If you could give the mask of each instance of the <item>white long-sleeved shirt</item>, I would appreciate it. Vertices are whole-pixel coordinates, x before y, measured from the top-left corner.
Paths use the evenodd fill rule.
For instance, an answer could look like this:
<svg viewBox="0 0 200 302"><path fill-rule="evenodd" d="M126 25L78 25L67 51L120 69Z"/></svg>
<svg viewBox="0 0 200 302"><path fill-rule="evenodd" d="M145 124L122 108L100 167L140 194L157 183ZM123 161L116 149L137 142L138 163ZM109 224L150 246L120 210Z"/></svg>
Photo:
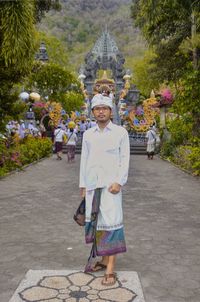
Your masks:
<svg viewBox="0 0 200 302"><path fill-rule="evenodd" d="M55 128L54 135L55 142L63 142L63 135L67 133L63 130L64 129L58 128L56 130Z"/></svg>
<svg viewBox="0 0 200 302"><path fill-rule="evenodd" d="M92 190L99 187L106 187L110 185L115 182L123 186L127 182L128 175L130 152L129 139L127 131L122 127L109 122L109 123L103 130L103 131L99 129L98 125L86 131L83 136L80 170L80 181L79 186L87 189L88 190Z"/></svg>

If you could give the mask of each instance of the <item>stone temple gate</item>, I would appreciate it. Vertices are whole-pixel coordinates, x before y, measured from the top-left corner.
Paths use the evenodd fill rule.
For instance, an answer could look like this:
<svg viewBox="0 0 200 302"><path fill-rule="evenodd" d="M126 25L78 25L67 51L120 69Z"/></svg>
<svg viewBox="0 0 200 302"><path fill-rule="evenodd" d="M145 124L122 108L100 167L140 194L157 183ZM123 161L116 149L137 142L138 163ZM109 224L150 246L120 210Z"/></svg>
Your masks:
<svg viewBox="0 0 200 302"><path fill-rule="evenodd" d="M97 70L111 70L112 74L111 77L115 83L115 96L116 102L119 97L120 92L123 88L125 82L123 78L126 73L124 66L125 60L122 54L119 50L116 43L108 31L109 30L105 30L96 42L93 48L85 57L85 64L81 68L79 72L80 74L84 75L84 85L90 97L92 96L93 92L94 84L97 77Z"/></svg>
<svg viewBox="0 0 200 302"><path fill-rule="evenodd" d="M82 66L79 71L79 77L85 90L86 90L87 100L90 101L95 93L99 91L97 83L103 83L107 82L107 86L112 86L110 91L114 97L114 103L115 105L113 109L114 115L114 119L116 123L120 123L119 108L118 104L120 100L125 99L127 104L132 104L136 103L139 97L139 92L134 85L130 86L129 81L130 75L130 71L126 70L124 66L125 60L123 54L119 50L116 43L113 38L110 34L107 28L97 40L94 46L91 51L89 51L85 57L85 62ZM102 69L105 73L101 79L97 79L98 75L97 72ZM107 77L106 71L112 72L109 80Z"/></svg>

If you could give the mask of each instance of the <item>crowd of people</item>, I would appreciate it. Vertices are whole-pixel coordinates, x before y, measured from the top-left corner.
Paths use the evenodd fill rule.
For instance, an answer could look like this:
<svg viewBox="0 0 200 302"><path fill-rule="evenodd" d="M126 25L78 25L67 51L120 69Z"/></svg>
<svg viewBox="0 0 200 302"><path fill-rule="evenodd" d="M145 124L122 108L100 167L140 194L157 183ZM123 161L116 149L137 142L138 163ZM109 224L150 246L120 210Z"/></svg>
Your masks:
<svg viewBox="0 0 200 302"><path fill-rule="evenodd" d="M67 144L67 158L69 163L74 161L75 159L75 155L76 145L79 137L82 140L83 135L85 131L97 125L94 119L87 119L83 117L82 119L75 123L75 122L69 119L68 121L61 120L59 124L54 131L53 135L54 149L57 156L57 160L62 160L62 156L63 144Z"/></svg>
<svg viewBox="0 0 200 302"><path fill-rule="evenodd" d="M24 120L20 120L20 122L12 120L8 122L6 126L6 131L5 135L7 136L11 136L18 135L20 139L22 139L26 137L27 135L31 135L35 137L41 136L41 132L39 127L37 127L33 121L27 122L25 124Z"/></svg>
<svg viewBox="0 0 200 302"><path fill-rule="evenodd" d="M87 118L83 115L81 118L74 121L70 119L65 120L61 119L58 126L52 128L51 134L52 140L54 147L54 152L56 153L58 161L62 159L63 144L67 144L67 156L68 162L73 162L75 159L75 154L76 146L78 139L82 140L84 132L89 129L96 126L97 124L94 118ZM6 127L6 131L5 135L0 136L4 138L17 136L22 139L29 135L36 137L47 137L47 130L43 123L36 122L31 120L27 121L22 120L18 121L11 120L7 123ZM154 123L149 129L146 134L146 142L147 146L146 150L148 159L153 159L155 153L156 145L158 144L158 140L159 134ZM126 124L123 125L123 127L126 128Z"/></svg>
<svg viewBox="0 0 200 302"><path fill-rule="evenodd" d="M43 123L38 121L32 120L22 120L18 121L12 120L9 121L6 126L6 130L4 133L0 133L0 137L4 140L9 141L13 139L15 142L15 139L19 140L23 139L28 136L39 137L46 137L48 136L52 138L53 147L57 155L57 159L62 160L62 154L63 144L67 144L67 154L68 162L73 162L75 159L75 152L76 146L78 139L82 140L83 135L86 130L95 126L96 124L95 120L87 118L83 115L81 118L74 121L70 119L65 120L61 119L58 126L56 128L52 123L45 127Z"/></svg>

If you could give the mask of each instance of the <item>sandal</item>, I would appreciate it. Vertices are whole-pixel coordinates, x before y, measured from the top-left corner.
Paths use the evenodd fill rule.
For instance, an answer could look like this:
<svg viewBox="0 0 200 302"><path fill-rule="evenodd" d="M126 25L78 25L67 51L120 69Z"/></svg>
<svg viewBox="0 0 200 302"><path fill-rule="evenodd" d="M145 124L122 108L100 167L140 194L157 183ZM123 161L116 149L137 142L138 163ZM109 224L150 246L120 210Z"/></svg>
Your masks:
<svg viewBox="0 0 200 302"><path fill-rule="evenodd" d="M107 286L113 286L116 282L117 278L116 273L113 273L109 274L105 274L103 280L101 282L102 285ZM109 282L108 279L109 279L113 280Z"/></svg>
<svg viewBox="0 0 200 302"><path fill-rule="evenodd" d="M106 269L108 267L106 265L100 262L96 262L94 266L92 268L92 272L96 272L101 271Z"/></svg>

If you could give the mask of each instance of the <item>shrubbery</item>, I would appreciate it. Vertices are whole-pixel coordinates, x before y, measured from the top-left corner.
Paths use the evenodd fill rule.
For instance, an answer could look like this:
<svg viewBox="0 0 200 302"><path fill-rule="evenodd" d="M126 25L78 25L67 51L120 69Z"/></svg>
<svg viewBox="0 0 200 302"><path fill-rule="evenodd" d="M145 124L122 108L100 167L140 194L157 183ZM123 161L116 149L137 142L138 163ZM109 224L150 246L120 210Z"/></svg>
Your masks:
<svg viewBox="0 0 200 302"><path fill-rule="evenodd" d="M170 141L166 141L168 142L163 143L161 150L161 155L166 158L173 162L184 169L188 170L190 172L195 175L200 175L200 146L193 146L189 145L181 146L176 146Z"/></svg>
<svg viewBox="0 0 200 302"><path fill-rule="evenodd" d="M169 158L172 156L173 156L174 148L175 150L175 146L171 141L167 141L163 143L162 143L160 152L161 156Z"/></svg>
<svg viewBox="0 0 200 302"><path fill-rule="evenodd" d="M195 175L200 175L200 139L196 136L192 136L192 130L193 124L191 115L186 114L181 117L177 117L177 118L168 122L168 128L170 132L169 139L164 141L162 144L160 153L163 157L168 159L184 169L185 169Z"/></svg>
<svg viewBox="0 0 200 302"><path fill-rule="evenodd" d="M173 162L177 164L183 168L191 172L195 175L200 175L200 147L186 146L180 146L175 149L174 155L172 158Z"/></svg>
<svg viewBox="0 0 200 302"><path fill-rule="evenodd" d="M52 141L48 138L44 138L28 136L24 139L17 142L13 140L9 141L6 141L3 139L0 140L0 176L4 176L7 173L11 171L17 169L21 169L25 165L33 162L47 156L51 154L52 150Z"/></svg>

